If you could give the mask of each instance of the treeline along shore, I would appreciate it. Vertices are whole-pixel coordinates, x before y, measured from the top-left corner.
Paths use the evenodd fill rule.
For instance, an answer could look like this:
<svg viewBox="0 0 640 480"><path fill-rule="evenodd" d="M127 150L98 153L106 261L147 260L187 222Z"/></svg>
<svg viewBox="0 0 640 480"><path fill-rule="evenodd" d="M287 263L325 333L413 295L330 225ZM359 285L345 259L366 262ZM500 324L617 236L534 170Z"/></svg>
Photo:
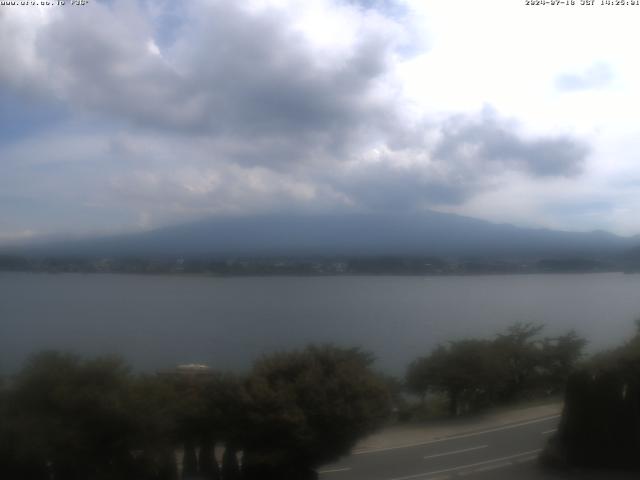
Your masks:
<svg viewBox="0 0 640 480"><path fill-rule="evenodd" d="M122 273L145 274L187 274L225 276L292 275L308 276L333 275L447 275L518 274L547 273L587 273L620 272L632 273L640 271L640 263L629 259L598 259L571 257L512 260L475 258L447 259L437 257L395 256L289 258L285 257L251 258L200 258L164 257L160 258L124 257L93 258L89 257L30 257L15 255L0 255L0 271L21 272L70 273Z"/></svg>

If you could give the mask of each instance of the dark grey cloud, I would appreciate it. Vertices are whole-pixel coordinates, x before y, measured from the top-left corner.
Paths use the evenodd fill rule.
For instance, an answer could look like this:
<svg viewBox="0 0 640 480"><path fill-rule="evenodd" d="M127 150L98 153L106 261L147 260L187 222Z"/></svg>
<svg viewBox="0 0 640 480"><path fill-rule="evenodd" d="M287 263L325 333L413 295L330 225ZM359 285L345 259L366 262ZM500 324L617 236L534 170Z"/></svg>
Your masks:
<svg viewBox="0 0 640 480"><path fill-rule="evenodd" d="M603 62L599 62L592 65L584 71L577 73L565 73L556 77L555 84L558 89L564 91L573 91L603 88L610 84L614 77L613 71L609 65Z"/></svg>
<svg viewBox="0 0 640 480"><path fill-rule="evenodd" d="M526 177L543 180L550 177L571 177L580 175L590 148L582 141L569 136L528 137L521 133L516 122L502 118L488 108L476 115L456 115L438 124L428 123L417 127L391 130L385 149L377 157L375 161L365 161L336 172L329 182L339 191L343 192L359 207L368 209L407 210L447 205L460 205L484 190L500 188L502 173L517 172ZM436 131L438 140L430 140Z"/></svg>
<svg viewBox="0 0 640 480"><path fill-rule="evenodd" d="M588 145L582 141L566 135L546 136L535 138L527 137L518 132L517 125L510 121L499 119L494 113L485 111L481 116L455 116L442 125L442 135L433 152L434 161L455 165L460 174L475 175L498 170L512 170L521 171L536 177L549 177L556 176L571 177L581 173L589 150Z"/></svg>
<svg viewBox="0 0 640 480"><path fill-rule="evenodd" d="M352 199L357 207L377 211L412 211L440 205L458 205L468 198L476 189L475 185L470 184L469 179L444 177L429 165L417 165L397 167L385 162L364 167L351 172L343 173L333 181L335 188L342 191Z"/></svg>
<svg viewBox="0 0 640 480"><path fill-rule="evenodd" d="M42 89L48 89L77 109L104 114L115 119L140 125L163 126L174 129L188 128L197 118L199 106L193 104L188 86L171 67L149 51L149 41L154 37L151 26L141 11L132 4L128 7L119 2L118 6L96 5L92 8L80 9L54 19L38 31L35 52L48 81L42 85Z"/></svg>
<svg viewBox="0 0 640 480"><path fill-rule="evenodd" d="M120 6L88 8L85 15L64 15L39 32L37 51L57 92L78 107L108 115L140 128L165 130L173 134L200 135L277 145L275 152L265 151L254 160L240 154L237 160L261 163L297 161L319 154L344 157L352 146L382 130L390 115L389 104L371 95L375 81L388 72L393 46L386 33L369 29L361 33L353 47L335 58L323 58L303 35L293 29L287 12L273 9L252 13L237 2L197 2L197 8L183 10L190 20L177 34L177 40L158 55L150 54L149 43L155 32L140 9Z"/></svg>

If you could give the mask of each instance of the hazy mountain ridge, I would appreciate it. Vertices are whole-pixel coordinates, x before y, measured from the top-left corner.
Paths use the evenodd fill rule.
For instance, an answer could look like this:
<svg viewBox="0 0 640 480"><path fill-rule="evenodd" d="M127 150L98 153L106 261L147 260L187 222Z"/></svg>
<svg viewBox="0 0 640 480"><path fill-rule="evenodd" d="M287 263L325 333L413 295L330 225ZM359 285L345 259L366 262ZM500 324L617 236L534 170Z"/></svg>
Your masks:
<svg viewBox="0 0 640 480"><path fill-rule="evenodd" d="M427 212L419 214L270 215L210 218L186 224L162 228L148 232L80 240L61 241L23 247L17 250L20 254L35 255L110 257L119 256L166 257L292 256L421 255L452 257L480 256L490 258L537 258L559 256L602 258L621 255L640 245L639 237L623 237L600 231L584 233L522 228L507 224L496 224L472 218L436 212Z"/></svg>

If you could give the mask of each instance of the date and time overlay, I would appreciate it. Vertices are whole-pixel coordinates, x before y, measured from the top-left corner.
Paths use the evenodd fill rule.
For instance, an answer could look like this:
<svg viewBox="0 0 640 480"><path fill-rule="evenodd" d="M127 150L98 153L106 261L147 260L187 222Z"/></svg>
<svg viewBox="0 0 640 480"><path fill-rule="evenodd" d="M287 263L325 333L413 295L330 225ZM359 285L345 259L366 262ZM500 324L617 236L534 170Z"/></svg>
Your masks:
<svg viewBox="0 0 640 480"><path fill-rule="evenodd" d="M0 6L30 7L61 6L59 7L68 6L85 6L89 4L91 0L2 0L0 2Z"/></svg>
<svg viewBox="0 0 640 480"><path fill-rule="evenodd" d="M562 6L585 7L610 6L635 6L640 7L640 0L523 0L524 6Z"/></svg>
<svg viewBox="0 0 640 480"><path fill-rule="evenodd" d="M521 0L522 4L526 6L587 7L631 6L640 7L640 0ZM53 7L57 6L61 7L68 6L85 6L90 4L91 0L0 0L0 6L33 7L49 6Z"/></svg>

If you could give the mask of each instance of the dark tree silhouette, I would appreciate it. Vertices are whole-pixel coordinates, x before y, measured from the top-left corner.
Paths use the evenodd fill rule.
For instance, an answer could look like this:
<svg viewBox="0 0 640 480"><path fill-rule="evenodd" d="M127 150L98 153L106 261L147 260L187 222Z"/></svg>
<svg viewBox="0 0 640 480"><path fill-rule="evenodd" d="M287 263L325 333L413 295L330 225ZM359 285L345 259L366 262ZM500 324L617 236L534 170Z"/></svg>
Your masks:
<svg viewBox="0 0 640 480"><path fill-rule="evenodd" d="M448 396L450 416L476 410L482 407L502 402L509 402L526 395L548 395L562 390L568 376L580 358L586 342L573 331L561 336L541 339L539 335L543 327L529 323L516 323L492 340L469 339L454 341L437 347L428 355L412 362L407 369L405 380L408 390L424 399L428 392L443 392Z"/></svg>
<svg viewBox="0 0 640 480"><path fill-rule="evenodd" d="M214 455L214 449L215 443L208 438L201 440L198 458L198 463L200 476L207 480L220 480L220 470Z"/></svg>
<svg viewBox="0 0 640 480"><path fill-rule="evenodd" d="M243 440L243 466L247 478L297 478L314 478L314 468L349 452L358 438L374 429L389 414L389 394L384 382L370 370L371 356L358 350L326 346L320 347L312 346L300 351L272 355L257 361L247 383L247 391L250 401L247 416L249 427Z"/></svg>
<svg viewBox="0 0 640 480"><path fill-rule="evenodd" d="M195 445L193 441L189 439L185 441L184 446L183 470L182 472L183 478L187 479L195 477L198 473L198 461L195 449Z"/></svg>
<svg viewBox="0 0 640 480"><path fill-rule="evenodd" d="M238 462L237 455L237 451L236 447L232 444L228 443L225 447L223 455L222 466L222 476L223 480L237 480L241 478L240 469Z"/></svg>
<svg viewBox="0 0 640 480"><path fill-rule="evenodd" d="M591 467L610 467L640 470L640 330L634 338L621 347L595 356L580 370L570 375L565 394L565 405L558 433L548 444L543 456L547 463L555 465Z"/></svg>
<svg viewBox="0 0 640 480"><path fill-rule="evenodd" d="M42 471L42 465L47 465L47 470L56 477L68 480L97 478L101 476L121 476L125 479L133 463L131 455L134 445L135 423L129 409L129 375L127 367L118 359L104 358L84 361L75 356L49 352L32 357L17 379L7 402L8 429L13 430L13 442L18 465L28 466L32 476Z"/></svg>

